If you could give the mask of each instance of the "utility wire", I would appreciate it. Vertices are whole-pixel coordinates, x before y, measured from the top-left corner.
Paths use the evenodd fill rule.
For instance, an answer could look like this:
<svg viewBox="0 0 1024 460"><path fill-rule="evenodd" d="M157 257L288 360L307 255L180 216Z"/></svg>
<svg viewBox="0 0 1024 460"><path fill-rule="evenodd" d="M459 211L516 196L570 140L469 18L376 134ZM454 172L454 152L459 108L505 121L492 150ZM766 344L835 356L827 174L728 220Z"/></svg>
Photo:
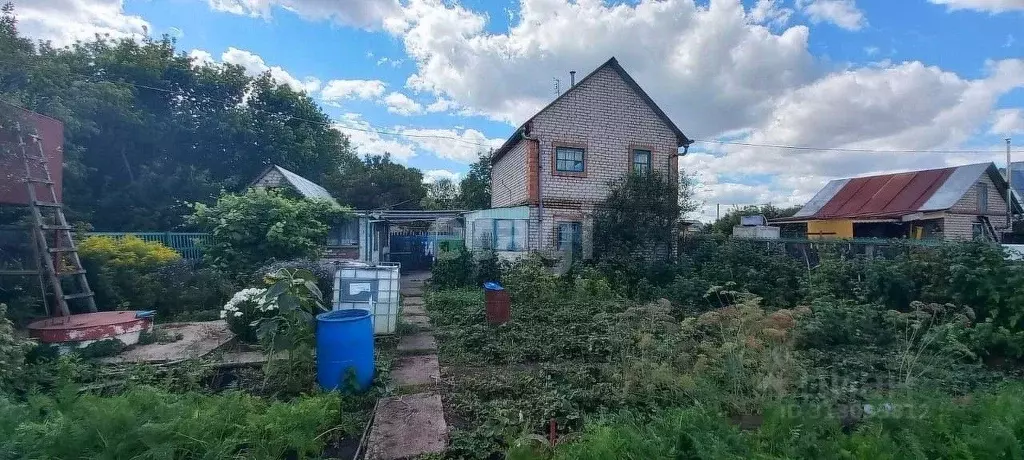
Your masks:
<svg viewBox="0 0 1024 460"><path fill-rule="evenodd" d="M875 149L855 148L799 146L776 144L764 144L734 141L727 141L708 139L693 139L698 143L805 151L824 151L858 153L880 153L907 154L911 153L930 154L1003 154L1005 150L960 149L944 150L902 149ZM454 141L481 147L492 148L492 145L457 137L423 134L418 134L352 126L340 121L325 122L298 117L293 115L270 112L259 108L249 107L254 111L277 116L284 115L289 119L334 128L338 128L374 134L419 139L430 139ZM68 71L68 74L101 82L130 85L137 88L169 93L175 93L178 91L124 81L105 79L98 76L84 74ZM235 104L229 101L212 98L205 98L209 101L229 105ZM40 69L42 66L29 66ZM1019 149L1013 151L1020 153Z"/></svg>

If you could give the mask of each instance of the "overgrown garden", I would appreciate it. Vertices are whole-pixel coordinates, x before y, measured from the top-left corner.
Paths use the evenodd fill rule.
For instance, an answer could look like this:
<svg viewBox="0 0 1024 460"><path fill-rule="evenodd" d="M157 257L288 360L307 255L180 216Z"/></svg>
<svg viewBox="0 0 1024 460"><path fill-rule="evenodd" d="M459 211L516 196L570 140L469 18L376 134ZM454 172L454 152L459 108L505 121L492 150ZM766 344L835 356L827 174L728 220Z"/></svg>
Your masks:
<svg viewBox="0 0 1024 460"><path fill-rule="evenodd" d="M990 454L1013 456L1024 454L1024 419L1009 409L1024 404L1020 375L1024 335L1022 328L1024 265L1006 260L1000 248L984 243L962 243L935 247L893 246L885 258L850 254L842 244L822 244L821 263L813 267L767 243L709 237L683 242L679 260L642 273L580 266L561 276L554 275L537 256L502 266L500 277L513 298L512 321L496 327L484 322L482 294L477 286L453 288L444 271L435 272L435 285L445 285L429 293L427 305L439 342L448 414L455 427L450 456L480 459L498 451L522 458L806 458L990 458Z"/></svg>

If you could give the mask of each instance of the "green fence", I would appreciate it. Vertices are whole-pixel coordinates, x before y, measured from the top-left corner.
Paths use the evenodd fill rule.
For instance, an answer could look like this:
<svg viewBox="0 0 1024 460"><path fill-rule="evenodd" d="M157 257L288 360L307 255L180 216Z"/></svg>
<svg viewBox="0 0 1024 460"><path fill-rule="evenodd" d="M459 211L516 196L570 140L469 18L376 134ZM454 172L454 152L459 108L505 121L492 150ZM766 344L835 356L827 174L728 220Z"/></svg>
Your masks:
<svg viewBox="0 0 1024 460"><path fill-rule="evenodd" d="M203 256L199 245L210 241L211 235L207 233L187 233L165 232L88 232L86 236L103 236L115 238L120 238L128 235L132 235L146 241L157 241L181 253L183 258L191 260L198 260Z"/></svg>

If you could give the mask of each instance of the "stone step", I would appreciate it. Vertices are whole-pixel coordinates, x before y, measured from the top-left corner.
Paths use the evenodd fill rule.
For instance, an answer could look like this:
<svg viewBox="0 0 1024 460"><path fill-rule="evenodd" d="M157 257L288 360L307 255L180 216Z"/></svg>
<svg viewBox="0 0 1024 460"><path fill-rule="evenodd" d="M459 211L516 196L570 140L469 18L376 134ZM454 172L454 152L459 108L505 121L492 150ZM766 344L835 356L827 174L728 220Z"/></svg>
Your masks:
<svg viewBox="0 0 1024 460"><path fill-rule="evenodd" d="M403 336L400 340L397 349L400 354L405 355L412 355L437 352L437 344L435 338L432 334L420 332L416 334Z"/></svg>
<svg viewBox="0 0 1024 460"><path fill-rule="evenodd" d="M392 380L399 389L405 389L436 385L440 377L440 371L437 356L433 354L428 355L412 356L401 357L397 359L391 371Z"/></svg>
<svg viewBox="0 0 1024 460"><path fill-rule="evenodd" d="M402 315L426 315L426 313L423 303L417 304L407 304L403 305L402 310Z"/></svg>
<svg viewBox="0 0 1024 460"><path fill-rule="evenodd" d="M400 293L404 298L417 297L422 298L424 290L421 288L401 288Z"/></svg>
<svg viewBox="0 0 1024 460"><path fill-rule="evenodd" d="M423 297L407 297L402 299L402 305L424 305L424 301Z"/></svg>
<svg viewBox="0 0 1024 460"><path fill-rule="evenodd" d="M428 317L424 315L403 315L400 317L400 321L409 324L418 328L421 330L432 330L432 326Z"/></svg>
<svg viewBox="0 0 1024 460"><path fill-rule="evenodd" d="M367 460L393 460L417 457L425 454L440 453L445 450L448 440L448 431L444 416L442 402L440 396L432 393L413 394L383 398L378 405L367 443Z"/></svg>

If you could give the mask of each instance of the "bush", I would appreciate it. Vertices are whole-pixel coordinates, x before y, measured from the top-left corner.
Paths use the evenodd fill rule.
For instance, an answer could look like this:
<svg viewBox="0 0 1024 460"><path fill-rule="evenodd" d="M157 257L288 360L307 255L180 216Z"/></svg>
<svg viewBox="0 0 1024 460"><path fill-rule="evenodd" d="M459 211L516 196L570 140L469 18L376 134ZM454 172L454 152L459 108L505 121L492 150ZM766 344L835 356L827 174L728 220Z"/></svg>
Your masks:
<svg viewBox="0 0 1024 460"><path fill-rule="evenodd" d="M447 252L440 254L432 267L431 285L441 289L450 288L468 287L475 281L476 263L472 254L465 247L461 247L456 250Z"/></svg>
<svg viewBox="0 0 1024 460"><path fill-rule="evenodd" d="M181 258L178 253L158 242L146 241L131 235L120 238L114 238L103 236L89 236L79 244L79 253L91 287L95 293L97 306L101 309L154 309L164 293L163 284L164 278L157 273L162 268L179 262Z"/></svg>
<svg viewBox="0 0 1024 460"><path fill-rule="evenodd" d="M159 268L156 272L160 290L154 306L160 318L201 318L205 315L208 320L216 319L217 311L239 288L227 273L212 267L201 267L193 261L182 260Z"/></svg>
<svg viewBox="0 0 1024 460"><path fill-rule="evenodd" d="M226 320L230 330L234 333L236 338L245 343L255 343L258 339L255 325L259 320L275 315L277 308L276 304L263 302L267 290L262 288L248 288L235 293L223 307L220 313L220 317Z"/></svg>
<svg viewBox="0 0 1024 460"><path fill-rule="evenodd" d="M187 221L212 235L212 242L204 247L204 258L208 263L243 277L247 277L257 268L271 261L306 258L313 259L320 257L326 241L329 222L344 216L347 210L326 201L302 199L291 199L274 191L261 189L251 189L242 195L223 194L213 207L198 202L192 205L193 213Z"/></svg>
<svg viewBox="0 0 1024 460"><path fill-rule="evenodd" d="M34 342L23 339L16 335L12 323L6 318L7 308L5 304L0 303L0 394L4 394L12 381L20 375L25 364L26 355L30 349L34 347Z"/></svg>

